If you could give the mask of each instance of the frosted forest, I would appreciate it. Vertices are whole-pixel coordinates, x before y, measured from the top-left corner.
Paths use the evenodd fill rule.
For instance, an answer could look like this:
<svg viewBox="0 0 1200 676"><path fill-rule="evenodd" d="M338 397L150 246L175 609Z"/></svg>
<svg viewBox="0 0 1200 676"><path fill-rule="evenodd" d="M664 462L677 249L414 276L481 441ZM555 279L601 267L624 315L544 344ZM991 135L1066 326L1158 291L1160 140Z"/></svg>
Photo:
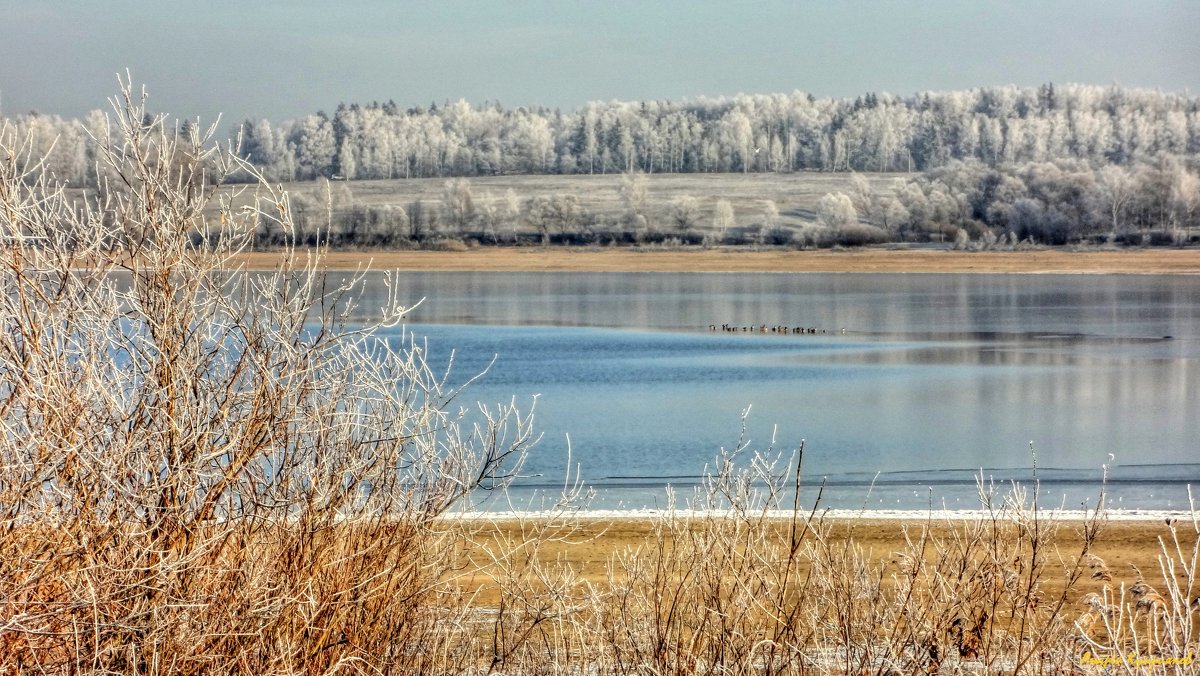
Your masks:
<svg viewBox="0 0 1200 676"><path fill-rule="evenodd" d="M818 98L800 92L688 101L592 102L575 111L447 101L403 110L394 103L340 104L331 116L322 111L288 121L250 120L224 125L242 157L270 182L457 178L431 200L373 207L355 202L346 190L291 191L310 215L326 211L324 218L297 218L302 240L323 237L334 246L406 246L453 239L486 244L519 243L522 239L570 244L611 243L751 244L808 247L903 241L940 241L985 247L1068 243L1181 245L1193 240L1200 211L1200 99L1188 95L1118 87L1047 84L1037 88L999 87L899 96L872 93L853 99ZM802 172L869 172L876 180L852 180L846 188L825 194L791 227L780 227L779 212L788 210L787 197L735 211L719 198L704 204L689 194L656 195L649 205L642 175L785 175ZM72 187L102 188L105 177L96 175L97 138L104 138L110 121L96 110L81 121L31 113L9 120L6 134L33 140L29 157L45 158L46 171ZM586 196L564 193L542 196L513 191L485 199L471 193L471 177L623 174L619 210L588 208ZM202 121L185 119L179 133ZM232 180L251 180L244 171Z"/></svg>

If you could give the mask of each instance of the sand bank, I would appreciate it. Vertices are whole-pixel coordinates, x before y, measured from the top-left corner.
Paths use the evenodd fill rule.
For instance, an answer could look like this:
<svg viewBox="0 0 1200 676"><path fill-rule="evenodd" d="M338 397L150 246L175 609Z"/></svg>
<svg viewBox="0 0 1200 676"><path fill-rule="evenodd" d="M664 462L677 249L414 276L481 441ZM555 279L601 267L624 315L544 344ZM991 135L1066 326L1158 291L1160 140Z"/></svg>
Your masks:
<svg viewBox="0 0 1200 676"><path fill-rule="evenodd" d="M353 269L368 262L373 269L540 272L801 272L1103 274L1200 274L1200 249L1157 249L1072 251L1059 249L1006 252L971 252L936 250L872 249L801 251L751 251L720 249L667 251L614 248L607 249L551 247L508 248L492 247L460 251L335 251L327 253L324 263L327 269ZM250 269L267 269L277 264L280 254L272 252L252 252L238 258Z"/></svg>

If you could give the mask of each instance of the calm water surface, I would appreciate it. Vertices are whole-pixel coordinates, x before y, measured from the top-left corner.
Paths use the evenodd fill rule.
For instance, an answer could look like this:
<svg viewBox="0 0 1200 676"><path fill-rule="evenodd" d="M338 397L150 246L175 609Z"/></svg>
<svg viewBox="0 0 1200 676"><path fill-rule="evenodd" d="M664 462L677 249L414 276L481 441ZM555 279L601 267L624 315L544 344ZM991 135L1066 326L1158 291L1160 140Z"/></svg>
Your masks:
<svg viewBox="0 0 1200 676"><path fill-rule="evenodd" d="M537 427L545 436L530 459L518 497L562 486L569 434L573 461L599 493L593 507L663 506L667 483L687 493L721 448L738 444L742 410L750 409L746 435L754 448L791 451L805 439L805 496L812 497L820 477L827 477L826 506L872 508L977 507L975 475L1002 482L1031 477L1034 447L1046 500L1074 507L1097 496L1102 464L1109 463L1113 507L1178 508L1187 504L1187 484L1200 482L1200 277L1017 275L421 273L399 275L405 297L424 300L404 329L428 340L433 364L445 363L453 349L458 381L497 361L466 397L485 402L536 400ZM827 333L792 335L710 332L709 324L812 326ZM362 308L379 306L369 294Z"/></svg>

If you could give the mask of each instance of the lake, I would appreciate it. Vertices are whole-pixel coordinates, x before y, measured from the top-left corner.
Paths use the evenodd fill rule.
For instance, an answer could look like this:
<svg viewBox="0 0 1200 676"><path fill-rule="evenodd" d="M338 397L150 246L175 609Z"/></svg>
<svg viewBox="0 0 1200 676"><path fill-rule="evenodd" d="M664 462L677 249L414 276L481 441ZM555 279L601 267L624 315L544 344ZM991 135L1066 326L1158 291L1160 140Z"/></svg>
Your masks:
<svg viewBox="0 0 1200 676"><path fill-rule="evenodd" d="M1200 276L790 274L528 273L412 272L398 275L404 298L424 299L404 329L428 340L432 365L443 365L454 350L456 382L496 363L466 394L467 400L528 402L537 394L536 423L543 435L514 494L521 501L560 489L567 464L567 440L584 479L596 489L595 508L631 509L664 505L668 483L687 495L721 449L738 445L742 411L750 409L746 435L753 448L792 451L805 439L803 500L810 501L822 476L828 484L821 504L843 509L977 508L976 475L998 482L1031 479L1035 456L1045 505L1077 508L1098 496L1102 465L1109 465L1109 494L1114 508L1186 508L1188 485L1200 482ZM710 331L710 327L815 327L815 334ZM384 292L381 283L372 283L361 307L377 307Z"/></svg>

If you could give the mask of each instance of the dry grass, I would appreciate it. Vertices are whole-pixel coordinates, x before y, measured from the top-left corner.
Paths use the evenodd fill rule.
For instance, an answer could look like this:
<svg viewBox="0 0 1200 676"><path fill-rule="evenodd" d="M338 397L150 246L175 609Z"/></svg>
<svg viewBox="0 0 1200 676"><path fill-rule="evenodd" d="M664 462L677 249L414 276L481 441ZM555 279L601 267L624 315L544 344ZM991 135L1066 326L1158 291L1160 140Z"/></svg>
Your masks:
<svg viewBox="0 0 1200 676"><path fill-rule="evenodd" d="M1166 661L1185 658L1198 647L1194 616L1198 523L1119 524L1109 534L1102 512L1082 520L1061 521L1040 510L1019 486L1003 491L981 486L981 517L947 521L934 511L927 520L888 524L824 518L821 513L779 500L788 494L780 477L799 472L797 459L781 468L779 456L741 449L721 455L696 512L674 512L642 522L500 521L481 531L474 525L471 561L482 551L500 566L482 566L461 580L483 608L493 609L477 640L505 646L496 656L501 669L519 673L586 664L604 673L1011 673L1068 673L1082 668L1085 654L1122 663L1158 665L1152 673L1188 673L1187 667ZM1098 607L1110 625L1097 618Z"/></svg>
<svg viewBox="0 0 1200 676"><path fill-rule="evenodd" d="M585 582L601 585L608 577L607 561L617 553L643 545L654 532L653 518L642 516L618 517L591 517L585 515L576 521L570 540L545 543L539 551L542 562L561 561L569 565ZM878 519L867 512L856 518L829 517L826 521L829 527L828 540L838 546L849 540L862 547L867 556L880 562L889 561L906 546L905 532L928 527L933 537L944 539L950 537L952 531L965 525L957 518L945 518L935 511L930 519ZM1089 550L1130 585L1135 581L1134 567L1144 571L1156 571L1160 554L1159 537L1171 534L1160 519L1141 519L1129 521L1107 521ZM519 526L509 519L497 518L471 525L473 537L511 541L519 536ZM1067 517L1050 545L1060 551L1075 551L1082 546L1081 531L1082 521ZM481 575L465 584L473 591L479 590L481 601L486 605L495 601L495 588L487 585L485 576ZM1073 601L1080 601L1089 592L1102 592L1102 582L1089 577L1074 589ZM1057 591L1061 569L1058 561L1053 561L1050 588ZM777 520L773 527L787 527ZM1192 546L1190 541L1184 541L1185 548Z"/></svg>
<svg viewBox="0 0 1200 676"><path fill-rule="evenodd" d="M1158 543L1157 568L1124 568L1098 557L1103 512L1071 525L1052 520L1018 486L1003 494L981 486L982 518L952 524L912 523L879 553L866 526L834 522L790 499L801 483L801 457L740 447L720 452L692 509L656 518L623 547L598 554L592 531L572 515L583 489L567 481L559 513L497 527L487 521L446 518L465 495L482 488L503 488L536 438L529 415L511 405L467 411L414 344L391 346L376 333L406 311L390 305L379 325L350 326L342 298L354 296L361 278L327 289L322 252L285 252L268 274L236 274L251 231L266 219L288 231L288 197L268 190L234 209L220 178L246 166L194 133L187 139L145 120L145 104L126 90L116 106L118 136L103 140L100 172L109 182L98 201L80 204L37 168L18 173L23 146L0 145L0 234L4 239L0 332L0 673L90 674L579 673L1063 673L1079 668L1083 653L1133 663L1182 658L1196 649L1197 520L1171 524Z"/></svg>

